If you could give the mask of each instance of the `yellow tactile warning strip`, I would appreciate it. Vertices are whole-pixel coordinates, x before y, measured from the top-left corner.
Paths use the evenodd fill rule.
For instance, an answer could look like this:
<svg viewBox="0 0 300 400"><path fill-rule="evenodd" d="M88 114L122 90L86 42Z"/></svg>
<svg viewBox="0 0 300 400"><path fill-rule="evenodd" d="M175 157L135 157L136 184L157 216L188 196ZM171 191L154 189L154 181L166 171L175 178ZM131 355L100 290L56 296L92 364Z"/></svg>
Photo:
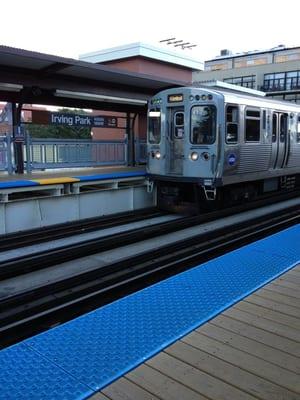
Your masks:
<svg viewBox="0 0 300 400"><path fill-rule="evenodd" d="M31 180L38 183L42 185L47 185L64 183L68 183L79 182L80 180L80 179L69 177L56 177L56 178L38 179Z"/></svg>

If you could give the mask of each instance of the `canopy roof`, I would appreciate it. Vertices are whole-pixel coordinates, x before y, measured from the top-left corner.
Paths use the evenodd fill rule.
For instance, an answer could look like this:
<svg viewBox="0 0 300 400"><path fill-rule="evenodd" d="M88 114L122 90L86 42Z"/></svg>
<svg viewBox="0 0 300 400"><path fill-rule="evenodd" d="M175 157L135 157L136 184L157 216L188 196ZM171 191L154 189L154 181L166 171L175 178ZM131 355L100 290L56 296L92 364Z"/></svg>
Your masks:
<svg viewBox="0 0 300 400"><path fill-rule="evenodd" d="M106 66L92 63L4 46L0 46L0 100L22 103L41 104L119 111L135 112L145 108L147 100L159 91L172 87L187 85L188 83L154 77L142 74L127 72Z"/></svg>

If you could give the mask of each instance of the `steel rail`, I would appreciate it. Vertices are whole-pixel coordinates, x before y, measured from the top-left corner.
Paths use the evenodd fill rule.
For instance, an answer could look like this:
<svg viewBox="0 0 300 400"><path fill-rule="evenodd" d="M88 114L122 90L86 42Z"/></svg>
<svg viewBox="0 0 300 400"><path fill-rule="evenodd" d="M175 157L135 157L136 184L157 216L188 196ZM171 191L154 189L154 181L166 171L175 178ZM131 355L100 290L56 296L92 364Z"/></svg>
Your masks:
<svg viewBox="0 0 300 400"><path fill-rule="evenodd" d="M167 221L162 223L130 230L116 234L90 240L85 240L79 243L70 244L66 246L57 247L53 249L38 252L30 255L13 258L6 261L0 262L0 280L6 279L36 270L44 269L50 266L97 253L151 238L156 236L181 230L214 220L274 203L274 200L268 198L266 199L257 201L229 208L208 212L206 214L179 218L175 220ZM281 201L295 197L295 193L289 193L280 197ZM276 201L279 202L279 196Z"/></svg>
<svg viewBox="0 0 300 400"><path fill-rule="evenodd" d="M0 235L0 252L37 244L51 240L55 240L69 236L86 233L100 229L105 229L123 224L130 223L166 214L153 207L145 209L127 212L117 213L117 214L93 218L84 219L79 221L74 221L66 223L53 225L19 232Z"/></svg>
<svg viewBox="0 0 300 400"><path fill-rule="evenodd" d="M217 229L213 232L205 233L160 248L155 251L151 250L139 255L97 270L86 272L59 282L52 283L32 292L29 292L2 302L3 311L0 315L0 345L3 346L47 328L52 324L65 321L108 302L172 275L202 263L223 253L287 227L300 221L300 210L298 205L288 210L274 212L267 216L256 217L242 223L237 223L229 227Z"/></svg>

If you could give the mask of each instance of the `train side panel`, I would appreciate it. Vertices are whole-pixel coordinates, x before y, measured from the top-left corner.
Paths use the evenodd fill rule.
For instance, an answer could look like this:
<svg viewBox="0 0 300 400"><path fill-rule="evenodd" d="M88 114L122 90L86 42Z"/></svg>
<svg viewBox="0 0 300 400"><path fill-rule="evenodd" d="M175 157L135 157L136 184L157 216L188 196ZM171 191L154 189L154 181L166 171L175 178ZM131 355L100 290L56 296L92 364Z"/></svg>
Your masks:
<svg viewBox="0 0 300 400"><path fill-rule="evenodd" d="M148 116L148 161L147 168L150 178L156 183L159 202L163 207L178 208L183 204L208 202L218 204L250 200L266 193L292 189L300 186L300 106L285 102L281 102L250 94L236 93L237 89L230 91L196 87L171 89L159 93L150 102Z"/></svg>

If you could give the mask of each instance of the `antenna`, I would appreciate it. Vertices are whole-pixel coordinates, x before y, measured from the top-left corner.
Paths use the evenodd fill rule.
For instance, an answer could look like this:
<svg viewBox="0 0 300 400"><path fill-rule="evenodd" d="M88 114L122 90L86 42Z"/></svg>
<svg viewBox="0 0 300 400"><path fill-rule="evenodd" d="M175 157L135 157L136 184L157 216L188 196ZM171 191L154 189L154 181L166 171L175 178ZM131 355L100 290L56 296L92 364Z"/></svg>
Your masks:
<svg viewBox="0 0 300 400"><path fill-rule="evenodd" d="M165 39L159 41L161 42L167 42L177 39L175 38L168 38L170 39Z"/></svg>
<svg viewBox="0 0 300 400"><path fill-rule="evenodd" d="M190 42L186 42L179 44L175 44L174 47L183 46L188 47L185 45L190 44Z"/></svg>
<svg viewBox="0 0 300 400"><path fill-rule="evenodd" d="M170 37L172 38L164 39L159 41L160 43L164 43L168 45L172 45L175 47L179 47L183 50L185 50L187 48L191 50L193 47L197 47L197 45L195 44L191 44L191 42L185 42L182 40L178 40L174 37Z"/></svg>

